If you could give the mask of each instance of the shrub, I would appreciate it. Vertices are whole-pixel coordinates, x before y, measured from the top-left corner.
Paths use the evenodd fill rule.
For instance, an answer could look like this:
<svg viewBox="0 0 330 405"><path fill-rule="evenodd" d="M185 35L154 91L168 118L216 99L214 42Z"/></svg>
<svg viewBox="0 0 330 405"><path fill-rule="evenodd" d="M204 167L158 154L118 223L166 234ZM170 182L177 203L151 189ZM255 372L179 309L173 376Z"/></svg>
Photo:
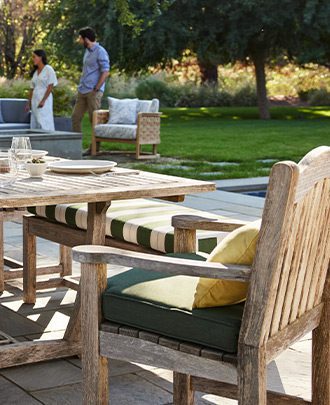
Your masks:
<svg viewBox="0 0 330 405"><path fill-rule="evenodd" d="M30 83L29 81L23 79L9 80L8 80L4 78L0 78L0 98L27 98L29 93Z"/></svg>
<svg viewBox="0 0 330 405"><path fill-rule="evenodd" d="M254 87L249 84L239 87L234 92L230 93L215 86L197 85L192 83L182 84L169 84L163 81L154 79L145 79L138 84L136 88L136 96L141 99L147 99L158 98L162 106L175 107L205 107L228 106L254 106L258 103Z"/></svg>
<svg viewBox="0 0 330 405"><path fill-rule="evenodd" d="M54 114L59 115L71 115L72 109L74 104L76 92L76 87L73 83L69 81L64 79L60 79L57 86L55 87L53 92L54 94L54 105L53 103Z"/></svg>
<svg viewBox="0 0 330 405"><path fill-rule="evenodd" d="M220 91L217 87L211 86L181 85L183 86L178 87L178 92L177 90L178 97L176 101L175 106L180 107L201 107L224 106L229 106L231 102L231 96L228 92Z"/></svg>
<svg viewBox="0 0 330 405"><path fill-rule="evenodd" d="M314 106L330 106L330 92L325 89L326 88L322 88L314 91L309 94L308 101L309 105Z"/></svg>
<svg viewBox="0 0 330 405"><path fill-rule="evenodd" d="M130 77L126 75L115 72L111 74L110 78L107 82L104 96L109 96L117 98L135 98L135 90L137 86L141 79L136 77Z"/></svg>
<svg viewBox="0 0 330 405"><path fill-rule="evenodd" d="M311 88L311 89L304 90L300 90L298 91L298 95L301 101L308 102L310 98L314 92L318 91L319 90L315 88Z"/></svg>
<svg viewBox="0 0 330 405"><path fill-rule="evenodd" d="M140 99L145 99L150 100L157 97L160 101L161 105L166 106L174 106L176 97L174 89L161 80L151 78L142 81L138 84L135 90L136 96Z"/></svg>
<svg viewBox="0 0 330 405"><path fill-rule="evenodd" d="M54 110L54 114L61 115L66 115L71 114L75 96L76 90L76 86L69 81L64 79L60 79L57 86L54 89L54 102L53 106ZM30 85L30 80L20 79L8 80L4 78L0 78L0 98L27 98L29 93Z"/></svg>
<svg viewBox="0 0 330 405"><path fill-rule="evenodd" d="M232 95L231 105L234 106L256 106L257 104L257 96L255 87L250 85L251 84L247 84L240 88L234 93Z"/></svg>

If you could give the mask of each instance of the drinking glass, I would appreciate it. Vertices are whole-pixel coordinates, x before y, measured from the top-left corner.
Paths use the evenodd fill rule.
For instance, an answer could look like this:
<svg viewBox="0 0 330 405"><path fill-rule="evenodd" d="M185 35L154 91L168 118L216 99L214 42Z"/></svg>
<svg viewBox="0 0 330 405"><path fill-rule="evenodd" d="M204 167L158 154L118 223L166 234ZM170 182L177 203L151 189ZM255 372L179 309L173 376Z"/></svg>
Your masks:
<svg viewBox="0 0 330 405"><path fill-rule="evenodd" d="M17 166L17 162L15 158L11 149L0 149L0 188L2 188L8 186L12 184L16 181L17 177L18 170Z"/></svg>
<svg viewBox="0 0 330 405"><path fill-rule="evenodd" d="M12 139L12 143L11 148L13 155L17 162L19 170L20 169L24 168L26 162L32 158L32 149L29 137L13 137Z"/></svg>

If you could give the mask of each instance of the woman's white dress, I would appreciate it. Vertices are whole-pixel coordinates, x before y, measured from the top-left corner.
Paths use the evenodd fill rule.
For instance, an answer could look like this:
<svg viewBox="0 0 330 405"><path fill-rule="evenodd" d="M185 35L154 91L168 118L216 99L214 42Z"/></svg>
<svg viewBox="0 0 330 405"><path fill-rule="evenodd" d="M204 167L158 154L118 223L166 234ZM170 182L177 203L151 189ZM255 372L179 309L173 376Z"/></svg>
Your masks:
<svg viewBox="0 0 330 405"><path fill-rule="evenodd" d="M35 71L32 78L31 87L33 89L33 93L31 103L31 128L37 129L41 129L50 131L54 131L53 103L53 97L51 92L42 108L38 108L39 103L43 98L48 87L51 83L54 87L57 85L57 79L56 74L53 68L49 65L45 65L42 71L38 75L38 71Z"/></svg>

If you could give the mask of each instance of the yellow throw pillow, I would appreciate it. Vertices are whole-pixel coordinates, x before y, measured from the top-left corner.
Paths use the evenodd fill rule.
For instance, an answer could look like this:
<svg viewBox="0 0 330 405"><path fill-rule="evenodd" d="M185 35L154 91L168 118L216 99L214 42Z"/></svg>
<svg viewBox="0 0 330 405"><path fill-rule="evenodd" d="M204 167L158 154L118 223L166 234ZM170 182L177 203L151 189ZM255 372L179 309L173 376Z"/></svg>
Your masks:
<svg viewBox="0 0 330 405"><path fill-rule="evenodd" d="M207 261L212 262L218 262L224 264L231 264L252 265L254 259L261 221L259 220L243 226L230 233L220 243L211 253ZM236 304L245 300L247 292L248 284L244 282L218 279L200 278L196 288L193 307L198 308L215 307Z"/></svg>

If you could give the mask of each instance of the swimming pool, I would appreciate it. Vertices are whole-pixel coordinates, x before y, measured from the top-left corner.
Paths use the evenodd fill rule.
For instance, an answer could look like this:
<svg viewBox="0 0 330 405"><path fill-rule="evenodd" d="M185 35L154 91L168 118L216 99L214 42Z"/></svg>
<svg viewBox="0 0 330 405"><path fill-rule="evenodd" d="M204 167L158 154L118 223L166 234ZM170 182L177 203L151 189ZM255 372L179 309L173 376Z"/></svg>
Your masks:
<svg viewBox="0 0 330 405"><path fill-rule="evenodd" d="M264 198L266 197L266 194L267 190L256 190L254 191L241 191L238 193L242 194L252 196Z"/></svg>

